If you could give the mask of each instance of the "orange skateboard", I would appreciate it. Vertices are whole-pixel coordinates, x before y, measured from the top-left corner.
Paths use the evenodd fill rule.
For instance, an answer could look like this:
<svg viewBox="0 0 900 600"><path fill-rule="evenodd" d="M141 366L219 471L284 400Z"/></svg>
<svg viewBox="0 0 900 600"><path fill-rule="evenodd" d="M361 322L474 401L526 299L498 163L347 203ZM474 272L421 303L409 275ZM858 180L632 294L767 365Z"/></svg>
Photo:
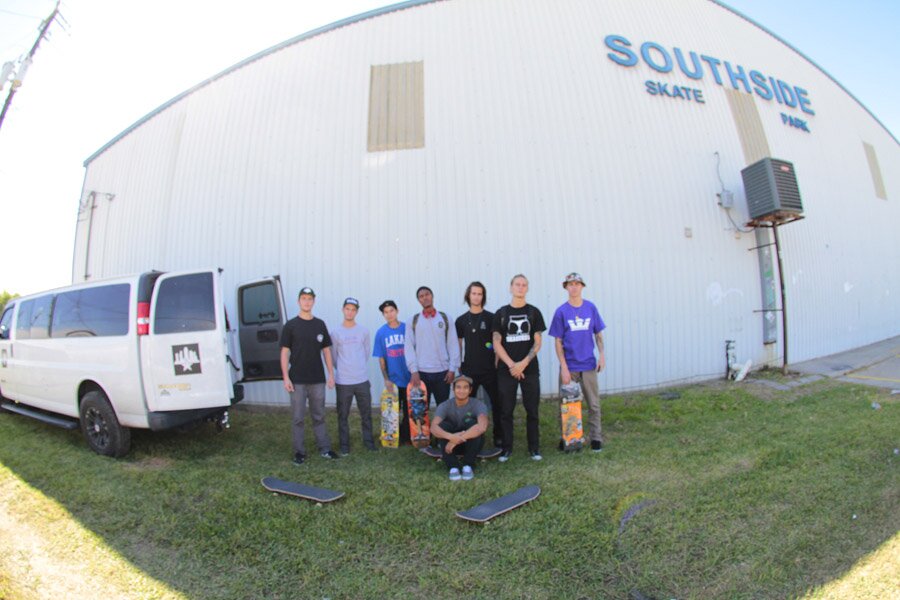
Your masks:
<svg viewBox="0 0 900 600"><path fill-rule="evenodd" d="M561 387L562 396L560 402L561 430L562 434L562 449L566 452L580 451L584 444L582 413L582 395L579 383L574 382Z"/></svg>
<svg viewBox="0 0 900 600"><path fill-rule="evenodd" d="M409 421L410 435L410 439L413 445L417 448L421 448L430 445L430 421L428 411L428 396L424 382L420 382L419 388L415 388L411 382L407 388L407 398Z"/></svg>

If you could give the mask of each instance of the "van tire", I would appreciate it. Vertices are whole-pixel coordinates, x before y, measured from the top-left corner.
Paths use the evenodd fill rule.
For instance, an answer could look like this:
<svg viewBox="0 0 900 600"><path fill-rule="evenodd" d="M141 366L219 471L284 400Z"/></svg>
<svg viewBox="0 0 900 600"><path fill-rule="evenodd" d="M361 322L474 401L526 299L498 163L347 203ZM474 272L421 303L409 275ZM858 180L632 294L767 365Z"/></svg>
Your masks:
<svg viewBox="0 0 900 600"><path fill-rule="evenodd" d="M91 391L83 396L80 407L80 418L81 430L90 448L98 454L117 458L124 456L130 450L130 430L120 425L113 409L105 395L100 391Z"/></svg>

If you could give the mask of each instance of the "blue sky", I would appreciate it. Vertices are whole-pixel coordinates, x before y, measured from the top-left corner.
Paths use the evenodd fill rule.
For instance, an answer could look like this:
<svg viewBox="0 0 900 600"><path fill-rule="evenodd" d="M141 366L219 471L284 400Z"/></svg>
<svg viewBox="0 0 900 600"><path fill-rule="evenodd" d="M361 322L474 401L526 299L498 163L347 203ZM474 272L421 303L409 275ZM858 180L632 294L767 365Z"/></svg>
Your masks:
<svg viewBox="0 0 900 600"><path fill-rule="evenodd" d="M52 37L42 45L0 132L0 200L7 253L0 265L0 290L29 293L70 283L76 212L84 176L82 161L125 128L174 96L254 53L322 25L391 3L380 0L330 0L326 2L287 0L256 0L251 4L216 2L212 0L70 0L61 7L68 24L52 28ZM771 30L827 71L874 113L895 136L900 138L900 69L895 62L900 55L900 0L817 1L731 0L725 3ZM15 59L32 45L41 19L52 11L54 0L0 0L0 63Z"/></svg>

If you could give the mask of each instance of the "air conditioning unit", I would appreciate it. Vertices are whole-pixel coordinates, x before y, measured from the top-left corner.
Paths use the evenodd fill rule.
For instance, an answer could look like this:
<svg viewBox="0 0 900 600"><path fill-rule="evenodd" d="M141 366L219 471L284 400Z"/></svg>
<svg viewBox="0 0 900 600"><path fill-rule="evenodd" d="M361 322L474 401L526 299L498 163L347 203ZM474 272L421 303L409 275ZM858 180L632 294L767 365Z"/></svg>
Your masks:
<svg viewBox="0 0 900 600"><path fill-rule="evenodd" d="M796 216L803 212L802 204L793 164L787 161L771 158L765 158L741 170L750 219L759 219L768 217L777 218Z"/></svg>

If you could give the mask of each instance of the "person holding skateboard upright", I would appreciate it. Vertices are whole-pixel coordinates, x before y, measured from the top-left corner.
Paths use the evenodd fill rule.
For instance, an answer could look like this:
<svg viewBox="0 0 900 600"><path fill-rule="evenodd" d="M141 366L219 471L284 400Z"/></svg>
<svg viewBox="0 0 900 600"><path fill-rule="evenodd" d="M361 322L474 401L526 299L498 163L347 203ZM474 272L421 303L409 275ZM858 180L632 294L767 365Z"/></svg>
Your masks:
<svg viewBox="0 0 900 600"><path fill-rule="evenodd" d="M290 395L292 411L293 464L300 465L305 461L305 418L308 401L316 441L321 457L329 459L339 458L337 454L333 452L325 424L325 387L334 388L335 384L331 350L332 343L325 322L311 315L315 301L315 293L310 287L303 287L298 295L299 315L285 323L280 340L281 352L280 361L284 388ZM323 356L327 370L327 381L322 364Z"/></svg>
<svg viewBox="0 0 900 600"><path fill-rule="evenodd" d="M455 326L462 359L460 373L469 377L473 382L471 396L475 397L480 387L484 386L488 396L493 420L493 438L495 447L502 447L502 438L501 407L497 385L496 355L494 354L492 329L494 316L492 312L485 310L486 298L486 289L480 281L474 281L468 286L464 295L464 300L470 310L456 319Z"/></svg>
<svg viewBox="0 0 900 600"><path fill-rule="evenodd" d="M386 300L378 307L387 323L376 331L373 349L373 356L378 358L385 388L392 393L396 390L399 402L399 444L406 444L410 442L409 421L405 416L408 412L407 403L407 387L410 382L411 375L406 365L404 346L406 325L398 320L398 308L394 300Z"/></svg>
<svg viewBox="0 0 900 600"><path fill-rule="evenodd" d="M368 350L370 343L369 330L355 321L359 307L358 299L349 297L344 300L343 308L343 323L329 332L333 341L339 436L340 453L347 456L350 452L349 414L354 397L360 414L363 443L368 450L375 450L372 428L371 403L371 388L368 376Z"/></svg>
<svg viewBox="0 0 900 600"><path fill-rule="evenodd" d="M417 298L423 310L413 316L406 331L405 342L405 357L413 388L424 382L427 392L425 400L427 408L432 395L435 401L438 406L449 398L450 386L459 367L459 345L450 335L450 323L446 314L435 309L433 305L433 292L428 286L421 286L417 291Z"/></svg>
<svg viewBox="0 0 900 600"><path fill-rule="evenodd" d="M526 415L526 428L529 454L534 461L542 460L539 445L540 373L537 355L541 347L542 333L546 328L541 311L525 301L529 284L525 275L519 274L512 278L510 288L512 298L510 304L500 308L494 316L493 325L493 345L498 358L498 386L502 407L503 451L499 458L500 463L510 459L513 445L513 420L517 391L521 388Z"/></svg>
<svg viewBox="0 0 900 600"><path fill-rule="evenodd" d="M474 476L473 468L478 459L478 454L484 443L483 435L488 426L487 409L480 400L471 397L473 379L461 374L453 380L454 399L437 407L430 431L437 439L442 452L442 459L449 469L449 480L471 480ZM463 456L462 467L460 471L459 455Z"/></svg>
<svg viewBox="0 0 900 600"><path fill-rule="evenodd" d="M573 272L567 275L562 283L569 296L568 300L556 309L550 326L549 335L555 338L555 350L560 363L560 380L562 385L568 385L573 381L578 383L588 404L591 448L594 452L600 452L602 448L601 419L601 407L597 374L605 369L606 360L602 330L606 327L595 305L581 296L586 285L580 274ZM595 344L598 351L598 358L594 354Z"/></svg>

